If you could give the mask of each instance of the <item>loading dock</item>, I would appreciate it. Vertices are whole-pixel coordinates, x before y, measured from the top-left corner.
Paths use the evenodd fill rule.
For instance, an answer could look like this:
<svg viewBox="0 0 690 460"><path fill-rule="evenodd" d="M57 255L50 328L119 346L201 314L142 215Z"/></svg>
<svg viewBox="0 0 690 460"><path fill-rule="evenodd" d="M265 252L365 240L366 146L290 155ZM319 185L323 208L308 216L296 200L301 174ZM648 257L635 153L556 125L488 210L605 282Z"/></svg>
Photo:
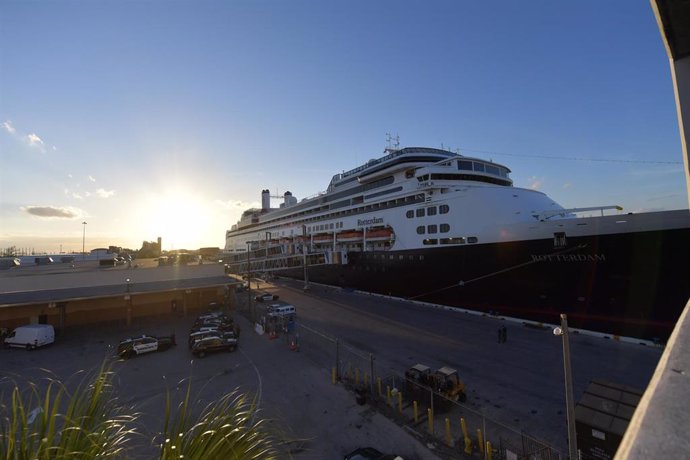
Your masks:
<svg viewBox="0 0 690 460"><path fill-rule="evenodd" d="M212 266L201 271L179 268L172 273L164 269L152 268L134 270L114 269L105 272L100 269L65 274L60 281L62 288L58 288L49 275L39 272L20 277L2 277L0 283L0 327L10 329L23 324L51 324L58 330L80 325L111 321L123 321L128 327L134 318L157 315L186 315L188 311L203 308L210 302L217 302L233 309L235 296L231 295L235 288L236 281L224 275L222 266ZM27 285L28 280L30 285L46 287L9 292L11 285ZM123 276L127 276L123 284Z"/></svg>

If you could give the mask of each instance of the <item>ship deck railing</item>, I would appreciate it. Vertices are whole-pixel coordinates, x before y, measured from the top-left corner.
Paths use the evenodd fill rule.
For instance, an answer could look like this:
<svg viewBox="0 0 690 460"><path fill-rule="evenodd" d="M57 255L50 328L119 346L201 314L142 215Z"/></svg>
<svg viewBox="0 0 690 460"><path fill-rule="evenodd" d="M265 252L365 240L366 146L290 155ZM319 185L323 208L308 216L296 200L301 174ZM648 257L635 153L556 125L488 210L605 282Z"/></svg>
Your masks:
<svg viewBox="0 0 690 460"><path fill-rule="evenodd" d="M249 272L253 273L260 272L271 272L298 268L302 268L306 265L310 267L313 266L328 265L333 263L332 257L326 252L316 252L305 255L301 254L288 255L276 257L260 257L250 258L249 261L245 260L238 260L226 264L227 273L240 275Z"/></svg>

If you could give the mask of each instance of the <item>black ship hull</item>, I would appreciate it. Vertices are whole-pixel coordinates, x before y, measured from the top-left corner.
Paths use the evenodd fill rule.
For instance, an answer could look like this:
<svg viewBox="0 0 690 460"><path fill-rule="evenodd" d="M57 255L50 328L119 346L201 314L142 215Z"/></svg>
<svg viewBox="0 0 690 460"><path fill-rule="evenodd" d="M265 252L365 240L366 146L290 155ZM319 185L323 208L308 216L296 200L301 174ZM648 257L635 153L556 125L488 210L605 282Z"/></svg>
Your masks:
<svg viewBox="0 0 690 460"><path fill-rule="evenodd" d="M683 229L567 238L567 242L556 242L552 239L492 244L483 244L403 251L349 252L347 264L308 267L309 281L410 299L500 314L539 322L558 323L560 313L567 313L569 326L616 335L666 340L690 296L687 265L690 260L690 229ZM284 275L302 279L303 269L288 270Z"/></svg>

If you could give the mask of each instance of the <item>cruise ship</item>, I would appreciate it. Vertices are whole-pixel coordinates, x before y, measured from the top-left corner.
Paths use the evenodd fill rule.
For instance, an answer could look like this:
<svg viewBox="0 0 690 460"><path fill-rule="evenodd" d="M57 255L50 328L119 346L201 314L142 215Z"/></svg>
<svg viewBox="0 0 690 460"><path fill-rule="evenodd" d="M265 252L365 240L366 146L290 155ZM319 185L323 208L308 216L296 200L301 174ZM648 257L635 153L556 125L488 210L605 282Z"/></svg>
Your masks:
<svg viewBox="0 0 690 460"><path fill-rule="evenodd" d="M226 232L225 254L229 273L266 272L331 285L547 323L559 323L559 313L567 313L570 326L618 335L663 340L669 335L690 295L687 266L690 255L690 212L682 210L628 214L616 205L566 209L542 192L514 186L508 166L441 149L421 147L387 148L383 156L332 177L327 191L301 201L286 191L278 208L272 208L269 190L262 190L261 208L245 210L239 222Z"/></svg>

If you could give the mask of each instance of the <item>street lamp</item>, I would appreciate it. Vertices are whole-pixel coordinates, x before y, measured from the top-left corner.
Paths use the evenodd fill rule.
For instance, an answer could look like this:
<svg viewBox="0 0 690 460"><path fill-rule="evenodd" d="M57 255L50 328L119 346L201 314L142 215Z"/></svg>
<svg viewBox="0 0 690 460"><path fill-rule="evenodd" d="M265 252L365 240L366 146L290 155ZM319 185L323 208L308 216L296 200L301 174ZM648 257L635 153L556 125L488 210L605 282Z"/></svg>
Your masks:
<svg viewBox="0 0 690 460"><path fill-rule="evenodd" d="M131 282L130 278L126 278L126 290L128 294L130 291L130 280Z"/></svg>
<svg viewBox="0 0 690 460"><path fill-rule="evenodd" d="M82 221L83 229L83 243L82 254L82 258L85 259L85 228L87 224L87 223L85 220L83 223Z"/></svg>
<svg viewBox="0 0 690 460"><path fill-rule="evenodd" d="M246 241L247 247L247 282L248 290L247 288L248 296L248 302L247 306L250 310L252 321L253 323L257 322L254 316L254 311L252 307L251 294L251 281L250 258L250 247L251 241Z"/></svg>
<svg viewBox="0 0 690 460"><path fill-rule="evenodd" d="M575 412L573 396L572 380L570 356L568 332L567 319L567 314L561 314L561 326L553 329L553 334L562 337L563 345L566 403L567 413L569 459L578 459L578 453L576 435L575 416Z"/></svg>
<svg viewBox="0 0 690 460"><path fill-rule="evenodd" d="M303 255L304 285L303 290L305 291L309 290L309 282L307 266L307 245L306 241L307 237L306 230L306 225L302 225L302 251ZM372 378L373 380L373 373Z"/></svg>

